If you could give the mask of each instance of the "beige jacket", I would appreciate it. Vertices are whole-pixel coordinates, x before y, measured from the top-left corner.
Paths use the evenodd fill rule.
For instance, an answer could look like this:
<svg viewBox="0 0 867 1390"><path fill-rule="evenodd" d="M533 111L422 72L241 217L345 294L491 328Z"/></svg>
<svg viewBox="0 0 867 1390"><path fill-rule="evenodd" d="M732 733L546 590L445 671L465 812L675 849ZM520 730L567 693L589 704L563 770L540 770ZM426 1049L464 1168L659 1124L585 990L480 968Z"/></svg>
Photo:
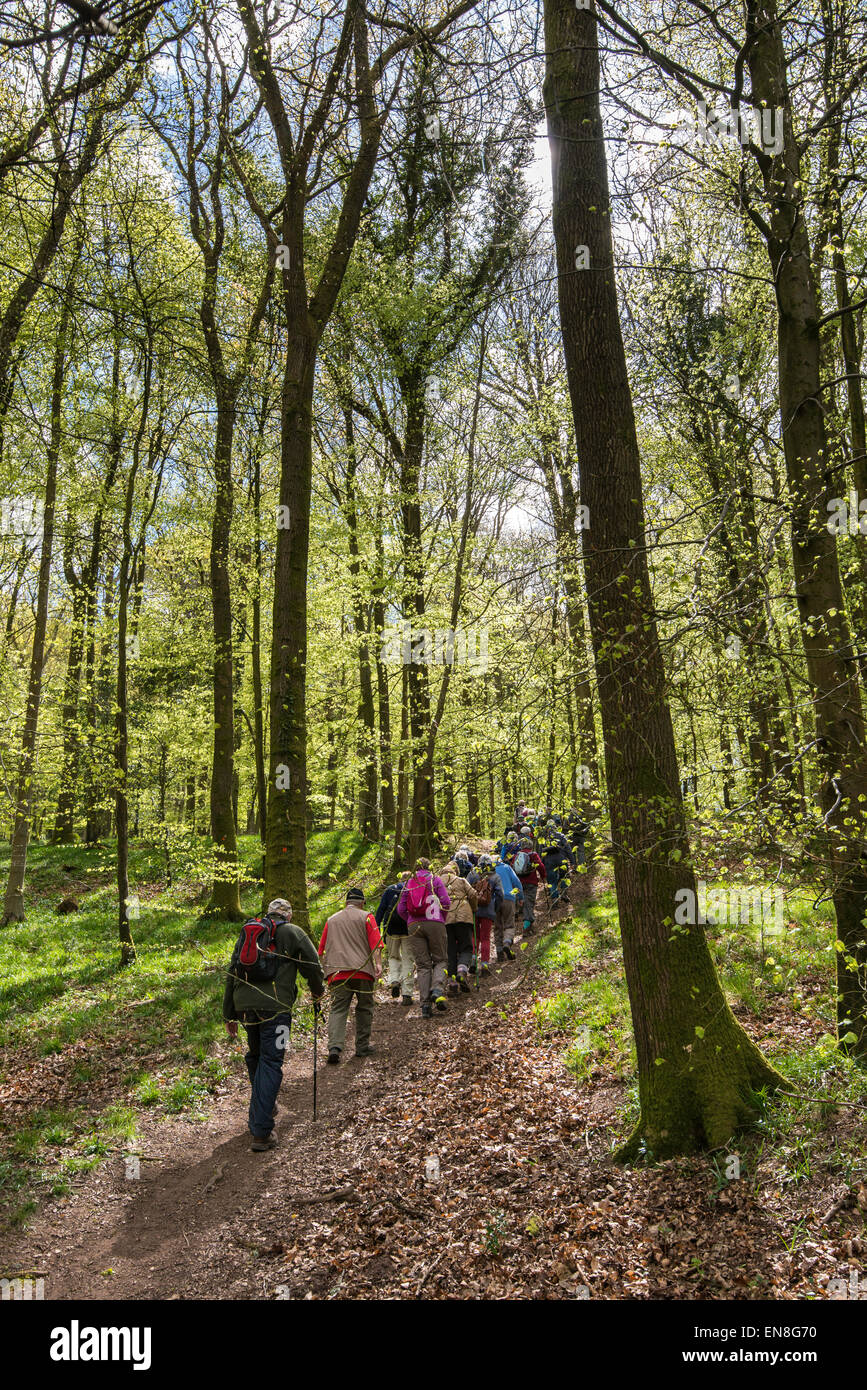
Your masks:
<svg viewBox="0 0 867 1390"><path fill-rule="evenodd" d="M379 962L378 948L382 939L374 917L366 908L350 904L327 919L320 943L319 952L326 976L348 971L374 976L376 966Z"/></svg>
<svg viewBox="0 0 867 1390"><path fill-rule="evenodd" d="M450 861L441 872L441 877L448 895L451 900L451 905L446 914L446 924L457 922L473 923L475 910L477 903L477 895L472 886L463 878L458 875L456 863Z"/></svg>

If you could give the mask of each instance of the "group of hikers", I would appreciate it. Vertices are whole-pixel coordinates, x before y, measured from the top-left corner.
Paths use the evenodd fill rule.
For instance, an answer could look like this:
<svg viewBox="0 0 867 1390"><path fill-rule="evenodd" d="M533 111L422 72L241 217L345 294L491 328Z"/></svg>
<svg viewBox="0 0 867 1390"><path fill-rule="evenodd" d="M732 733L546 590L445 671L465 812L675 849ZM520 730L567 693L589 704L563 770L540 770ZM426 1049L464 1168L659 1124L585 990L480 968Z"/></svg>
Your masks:
<svg viewBox="0 0 867 1390"><path fill-rule="evenodd" d="M247 1033L246 1061L251 1089L249 1128L254 1152L275 1147L274 1121L299 971L310 987L316 1014L328 988L328 1065L338 1065L344 1048L349 1010L355 1000L355 1056L370 1056L376 982L383 976L382 951L387 950L390 995L412 1007L416 985L423 1018L447 1010L447 998L470 992L472 975L477 986L490 974L492 943L498 962L513 960L516 937L534 934L539 886L545 884L551 908L564 901L571 871L583 862L588 826L575 807L560 816L546 806L540 814L521 802L493 852L476 854L462 844L437 874L425 856L384 890L375 913L369 911L362 888L349 888L344 907L327 918L317 950L307 933L291 924L292 908L284 898L272 900L265 915L244 923L229 965L222 1011L230 1037L236 1037L239 1020Z"/></svg>

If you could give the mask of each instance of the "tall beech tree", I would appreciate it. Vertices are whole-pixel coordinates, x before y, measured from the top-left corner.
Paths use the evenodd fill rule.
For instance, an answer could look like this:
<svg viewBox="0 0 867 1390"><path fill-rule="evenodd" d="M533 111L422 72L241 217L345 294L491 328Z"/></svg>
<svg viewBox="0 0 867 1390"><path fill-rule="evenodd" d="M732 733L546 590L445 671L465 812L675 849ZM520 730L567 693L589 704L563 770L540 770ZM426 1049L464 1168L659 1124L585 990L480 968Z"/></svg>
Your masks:
<svg viewBox="0 0 867 1390"><path fill-rule="evenodd" d="M766 210L749 205L747 211L764 236L773 277L778 313L778 366L781 424L791 515L792 559L797 588L797 607L815 718L819 761L825 782L821 790L839 945L837 954L838 1032L841 1041L859 1056L867 1057L867 889L867 750L863 706L853 643L841 584L835 536L829 532L827 501L839 488L833 477L823 401L820 342L821 316L804 203L800 149L789 95L782 27L774 0L748 0L746 7L746 62L756 106L783 111L783 149L775 155L753 145L764 189Z"/></svg>
<svg viewBox="0 0 867 1390"><path fill-rule="evenodd" d="M10 868L4 897L3 924L24 920L25 908L23 896L31 822L35 757L41 698L55 525L58 468L63 440L63 408L71 350L72 333L70 296L78 270L81 245L79 241L62 295L50 390L49 436L47 441L42 533L36 605L26 706L15 790L14 817L10 855Z"/></svg>
<svg viewBox="0 0 867 1390"><path fill-rule="evenodd" d="M249 375L258 335L272 293L275 259L266 255L257 275L258 289L246 315L235 311L237 263L243 252L243 238L230 232L235 221L228 149L231 107L245 76L242 69L231 81L224 66L217 63L212 35L207 28L193 43L177 40L174 70L182 92L185 126L180 140L167 128L165 109L151 113L151 125L164 141L180 174L188 205L189 228L202 257L202 282L199 315L215 402L214 465L215 491L210 544L210 577L214 634L213 683L213 741L210 798L211 831L218 861L208 911L229 920L242 920L236 837L235 788L236 715L234 694L233 619L229 560L234 499L233 454L239 396ZM177 99L172 91L167 106Z"/></svg>
<svg viewBox="0 0 867 1390"><path fill-rule="evenodd" d="M281 464L271 649L269 769L264 900L285 893L293 903L295 921L307 928L306 838L307 758L306 664L307 654L307 587L312 469L312 418L317 356L323 333L333 312L358 232L404 54L420 43L435 42L473 2L463 0L433 25L401 32L371 60L371 26L360 0L347 0L338 32L309 18L313 49L307 82L284 83L270 24L264 31L252 0L238 0L238 11L247 37L250 68L272 131L282 183L278 208L270 215L237 158L234 165L275 256L281 259L281 296L286 335L281 408ZM342 161L334 220L319 259L321 268L312 293L308 295L307 275L311 196L327 159L339 154ZM356 131L351 143L343 143L340 130L348 122Z"/></svg>
<svg viewBox="0 0 867 1390"><path fill-rule="evenodd" d="M758 1114L756 1092L782 1081L732 1015L720 985L701 924L674 922L678 892L696 891L647 563L640 457L618 311L606 152L600 107L600 70L596 14L564 0L545 0L545 98L552 165L553 211L561 321L581 480L581 499L591 513L583 550L591 631L602 717L615 875L624 957L638 1057L641 1119L620 1157L633 1158L645 1150L658 1157L718 1145Z"/></svg>

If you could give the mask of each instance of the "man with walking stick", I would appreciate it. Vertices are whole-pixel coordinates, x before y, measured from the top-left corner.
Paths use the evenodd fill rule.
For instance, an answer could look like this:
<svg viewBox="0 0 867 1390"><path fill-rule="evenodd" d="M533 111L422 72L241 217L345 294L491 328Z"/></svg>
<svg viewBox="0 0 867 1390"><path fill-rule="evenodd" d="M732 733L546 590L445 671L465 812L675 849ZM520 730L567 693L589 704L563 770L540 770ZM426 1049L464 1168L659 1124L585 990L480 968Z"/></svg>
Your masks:
<svg viewBox="0 0 867 1390"><path fill-rule="evenodd" d="M277 1141L273 1133L277 1096L282 1080L283 1063L289 1044L292 1011L297 994L296 979L299 970L313 994L315 1014L319 1011L325 983L316 950L307 933L291 924L292 908L285 899L277 898L270 903L266 914L243 924L230 962L223 999L223 1015L229 1036L236 1037L239 1020L245 1028L248 1042L246 1060L251 1091L248 1123L254 1152L264 1152L274 1147Z"/></svg>

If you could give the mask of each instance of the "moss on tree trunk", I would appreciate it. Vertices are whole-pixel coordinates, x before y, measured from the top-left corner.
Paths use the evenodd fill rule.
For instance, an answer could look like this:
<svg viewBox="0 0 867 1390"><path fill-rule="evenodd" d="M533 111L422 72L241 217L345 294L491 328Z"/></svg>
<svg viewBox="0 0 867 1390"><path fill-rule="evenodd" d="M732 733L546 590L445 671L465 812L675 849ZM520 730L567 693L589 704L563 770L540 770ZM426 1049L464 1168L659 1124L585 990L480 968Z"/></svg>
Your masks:
<svg viewBox="0 0 867 1390"><path fill-rule="evenodd" d="M617 304L605 146L600 115L596 16L566 0L545 0L546 67L545 96L551 152L560 313L579 464L581 504L589 507L589 528L582 533L588 605L603 726L613 854L625 968L636 1040L641 1108L639 1124L620 1156L666 1156L720 1145L759 1113L756 1092L783 1083L730 1013L696 912L677 914L678 903L697 904L667 690L647 563L640 457Z"/></svg>

